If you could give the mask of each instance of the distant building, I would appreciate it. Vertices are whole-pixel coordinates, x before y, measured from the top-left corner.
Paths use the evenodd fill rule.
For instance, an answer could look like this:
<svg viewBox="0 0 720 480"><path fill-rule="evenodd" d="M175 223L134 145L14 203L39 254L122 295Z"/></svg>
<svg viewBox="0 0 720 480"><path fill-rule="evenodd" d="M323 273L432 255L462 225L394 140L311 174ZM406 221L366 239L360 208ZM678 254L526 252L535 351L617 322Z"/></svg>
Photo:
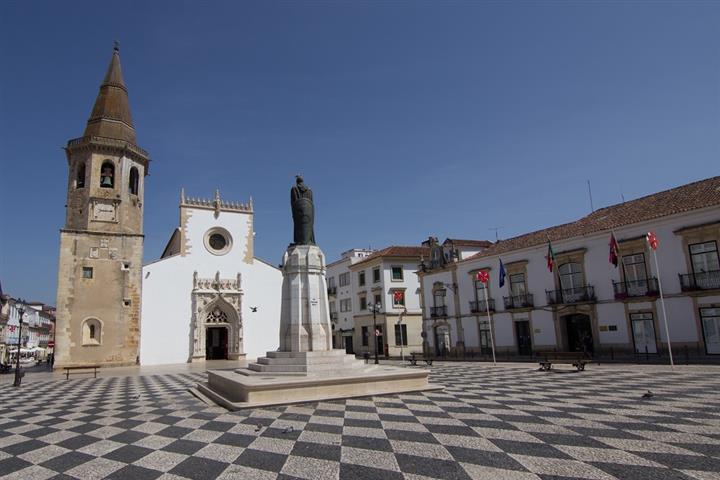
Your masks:
<svg viewBox="0 0 720 480"><path fill-rule="evenodd" d="M489 352L490 334L485 298L485 286L475 278L483 270L489 274L488 301L497 350L512 354L529 355L534 351L607 351L649 354L668 351L659 292L660 281L663 287L672 346L677 354L683 349L710 355L720 354L720 264L717 256L720 239L720 176L708 179L598 210L580 220L500 241L472 256L449 261L444 243L432 242L430 258L419 272L423 302L423 329L426 335L425 348L432 352ZM657 254L660 270L658 274L645 234L654 231L659 241ZM619 264L616 269L609 261L611 232L619 243ZM554 272L547 268L548 240L555 253ZM506 272L504 287L499 285L500 259Z"/></svg>
<svg viewBox="0 0 720 480"><path fill-rule="evenodd" d="M419 284L415 273L423 256L429 254L429 248L413 246L392 246L378 251L354 250L346 252L341 260L332 264L328 269L328 287L333 293L337 287L336 295L330 298L330 310L335 313L336 346L355 354L375 353L374 337L379 356L398 356L422 349L421 328L421 312L419 300ZM374 304L378 306L374 322L371 308Z"/></svg>

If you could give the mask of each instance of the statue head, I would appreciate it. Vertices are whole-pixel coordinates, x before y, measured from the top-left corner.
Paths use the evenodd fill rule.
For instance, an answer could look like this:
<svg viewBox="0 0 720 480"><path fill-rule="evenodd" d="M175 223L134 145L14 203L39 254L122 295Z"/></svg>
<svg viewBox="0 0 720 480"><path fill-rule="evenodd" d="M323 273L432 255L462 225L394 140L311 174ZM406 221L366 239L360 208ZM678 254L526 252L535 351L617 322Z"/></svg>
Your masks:
<svg viewBox="0 0 720 480"><path fill-rule="evenodd" d="M303 179L301 175L296 175L296 185L297 183L299 185L303 183Z"/></svg>

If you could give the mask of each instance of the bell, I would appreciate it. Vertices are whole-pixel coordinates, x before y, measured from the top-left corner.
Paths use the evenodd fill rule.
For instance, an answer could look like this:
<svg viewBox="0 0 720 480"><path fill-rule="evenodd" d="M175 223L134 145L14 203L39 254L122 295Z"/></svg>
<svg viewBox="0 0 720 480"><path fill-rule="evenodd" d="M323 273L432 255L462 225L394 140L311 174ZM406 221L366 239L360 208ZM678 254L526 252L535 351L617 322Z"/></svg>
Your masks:
<svg viewBox="0 0 720 480"><path fill-rule="evenodd" d="M113 186L112 176L107 175L103 175L102 177L101 175L101 187L108 187L112 188Z"/></svg>

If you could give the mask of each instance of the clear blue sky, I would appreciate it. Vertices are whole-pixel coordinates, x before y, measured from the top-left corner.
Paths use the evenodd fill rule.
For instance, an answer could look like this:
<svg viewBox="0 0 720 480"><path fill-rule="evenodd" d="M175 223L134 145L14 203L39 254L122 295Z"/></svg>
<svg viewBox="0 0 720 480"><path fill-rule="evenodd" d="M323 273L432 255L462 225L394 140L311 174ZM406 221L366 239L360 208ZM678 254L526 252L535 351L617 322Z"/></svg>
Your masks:
<svg viewBox="0 0 720 480"><path fill-rule="evenodd" d="M551 2L326 2L67 2L0 1L0 279L5 293L54 304L60 229L63 225L67 167L63 148L67 140L81 136L111 54L113 39L121 41L121 58L140 146L149 151L153 161L145 187L145 261L157 259L178 221L179 190L184 187L189 195L210 197L217 186L228 200L255 200L256 255L276 265L292 236L288 192L296 173L303 173L316 198L316 239L331 261L348 248L419 243L428 236L482 239L495 237L491 227L501 227L501 239L575 219L589 212L586 180L590 179L596 208L657 191L720 173L720 4L713 2Z"/></svg>

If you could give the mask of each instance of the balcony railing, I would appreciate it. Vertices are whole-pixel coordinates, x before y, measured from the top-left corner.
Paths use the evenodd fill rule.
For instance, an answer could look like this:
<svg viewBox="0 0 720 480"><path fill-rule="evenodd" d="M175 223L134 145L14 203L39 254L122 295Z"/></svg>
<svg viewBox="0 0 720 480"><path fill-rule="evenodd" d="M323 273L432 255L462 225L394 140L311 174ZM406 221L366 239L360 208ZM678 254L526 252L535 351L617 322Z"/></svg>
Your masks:
<svg viewBox="0 0 720 480"><path fill-rule="evenodd" d="M592 286L580 286L582 287L577 287L548 291L546 291L547 297L548 305L581 303L586 302L595 302L594 287Z"/></svg>
<svg viewBox="0 0 720 480"><path fill-rule="evenodd" d="M494 299L490 298L487 300L487 306L486 306L485 300L473 301L469 301L471 313L487 313L487 308L488 305L490 312L495 312L495 303Z"/></svg>
<svg viewBox="0 0 720 480"><path fill-rule="evenodd" d="M447 307L445 306L433 306L435 307L431 307L431 316L432 318L443 317L447 316Z"/></svg>
<svg viewBox="0 0 720 480"><path fill-rule="evenodd" d="M521 294L507 297L503 297L504 299L504 305L506 310L525 308L530 308L534 306L533 294Z"/></svg>
<svg viewBox="0 0 720 480"><path fill-rule="evenodd" d="M647 279L635 280L623 282L613 282L613 286L615 299L621 300L630 297L655 297L659 295L658 282L656 278L649 278Z"/></svg>
<svg viewBox="0 0 720 480"><path fill-rule="evenodd" d="M720 270L714 270L716 271L711 271L688 274L680 274L681 291L688 291L707 290L720 289Z"/></svg>
<svg viewBox="0 0 720 480"><path fill-rule="evenodd" d="M333 296L336 295L337 291L337 287L328 287L327 290L327 292L329 296Z"/></svg>

